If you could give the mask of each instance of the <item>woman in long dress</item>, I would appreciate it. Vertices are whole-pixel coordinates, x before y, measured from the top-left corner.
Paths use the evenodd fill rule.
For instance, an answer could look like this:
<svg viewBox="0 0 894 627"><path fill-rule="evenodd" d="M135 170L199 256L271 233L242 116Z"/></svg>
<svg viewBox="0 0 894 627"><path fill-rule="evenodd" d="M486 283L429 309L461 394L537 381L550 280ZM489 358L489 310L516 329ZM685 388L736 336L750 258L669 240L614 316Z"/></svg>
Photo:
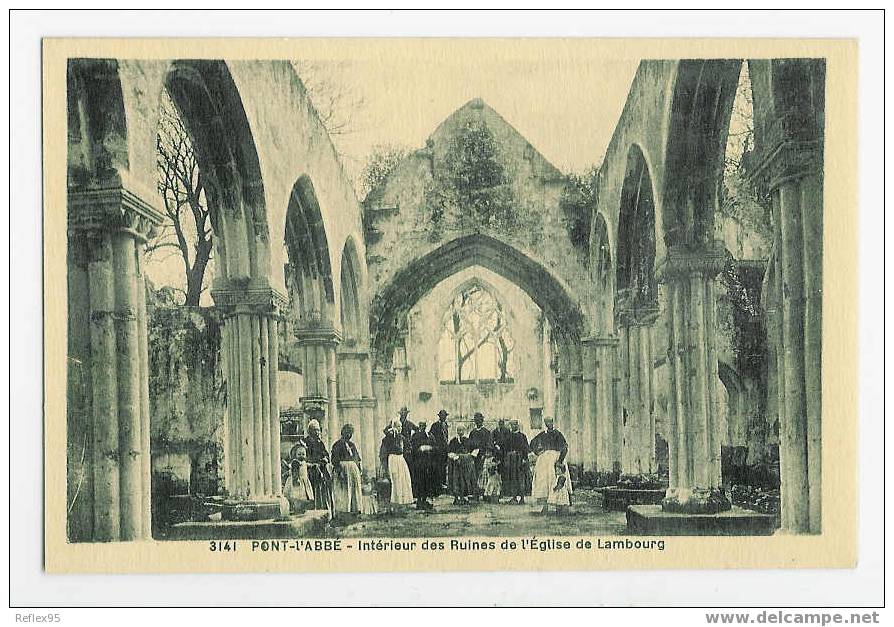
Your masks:
<svg viewBox="0 0 894 627"><path fill-rule="evenodd" d="M321 437L321 428L319 423L315 418L308 422L305 443L307 449L308 475L313 489L314 499L313 509L326 509L332 514L333 509L331 488L332 482L329 467L330 460L328 450Z"/></svg>
<svg viewBox="0 0 894 627"><path fill-rule="evenodd" d="M410 445L412 449L410 471L411 481L417 509L429 511L433 510L435 505L430 501L438 496L440 487L438 467L440 457L437 452L434 439L426 430L426 422L420 421L415 432L411 438Z"/></svg>
<svg viewBox="0 0 894 627"><path fill-rule="evenodd" d="M547 514L549 505L555 506L556 514L564 514L571 503L571 496L572 488L570 474L565 459L568 452L567 441L559 430L554 428L554 418L548 417L544 419L546 430L538 434L531 442L531 449L537 456L534 473L532 496L542 504L541 513Z"/></svg>
<svg viewBox="0 0 894 627"><path fill-rule="evenodd" d="M360 469L361 458L356 446L351 439L354 433L354 426L346 423L341 430L341 438L333 444L331 457L333 468L333 494L334 516L342 517L360 514L362 498L362 477Z"/></svg>
<svg viewBox="0 0 894 627"><path fill-rule="evenodd" d="M506 439L504 461L505 466L504 473L506 478L503 484L503 494L511 499L509 504L524 504L526 495L531 492L531 478L528 460L529 446L527 438L519 429L519 422L513 419L510 423L510 434Z"/></svg>
<svg viewBox="0 0 894 627"><path fill-rule="evenodd" d="M394 420L384 431L384 436L380 449L380 454L383 467L387 468L391 491L390 498L390 511L394 513L403 506L414 503L410 473L404 455L404 449L405 441L401 433L401 424L400 420Z"/></svg>
<svg viewBox="0 0 894 627"><path fill-rule="evenodd" d="M454 504L465 504L469 502L468 497L477 494L477 483L475 459L472 455L468 440L465 436L465 428L460 425L457 429L457 435L451 439L448 445L448 472L447 476L449 492L454 496Z"/></svg>

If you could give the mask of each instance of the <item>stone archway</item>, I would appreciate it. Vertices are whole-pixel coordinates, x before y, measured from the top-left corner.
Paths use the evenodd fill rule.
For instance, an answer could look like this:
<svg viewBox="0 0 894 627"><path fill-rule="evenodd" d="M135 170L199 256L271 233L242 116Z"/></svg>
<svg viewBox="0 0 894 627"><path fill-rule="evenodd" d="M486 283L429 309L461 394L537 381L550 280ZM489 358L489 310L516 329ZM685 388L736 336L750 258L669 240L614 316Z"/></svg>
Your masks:
<svg viewBox="0 0 894 627"><path fill-rule="evenodd" d="M655 450L655 390L653 336L653 326L658 316L657 285L655 274L655 207L652 177L641 148L634 143L628 151L626 172L621 190L617 236L616 299L615 310L619 339L619 354L621 369L623 443L621 459L621 471L630 474L648 474L658 471Z"/></svg>
<svg viewBox="0 0 894 627"><path fill-rule="evenodd" d="M157 119L158 97L143 110L126 101L116 60L72 60L69 64L69 133L72 143L68 196L69 216L69 355L82 390L69 409L69 460L79 451L82 464L70 474L69 525L71 541L105 541L145 539L151 536L151 482L147 344L143 248L162 216L151 207L155 199L131 169L134 161L146 162L144 151L154 155L155 136L140 123ZM283 299L269 284L270 268L264 192L254 144L241 99L226 65L221 61L178 61L151 67L160 74L157 89L168 88L192 137L201 169L208 177L208 196L218 249L218 276L211 294L226 317L222 346L228 385L228 459L227 487L235 505L248 506L259 516L270 517L282 513L277 452L279 435L276 411L277 313Z"/></svg>
<svg viewBox="0 0 894 627"><path fill-rule="evenodd" d="M172 62L164 84L191 137L208 196L217 262L212 294L216 306L223 314L222 351L227 392L226 431L226 488L233 505L258 517L281 514L281 487L278 402L279 313L285 297L271 287L269 236L264 190L258 156L241 97L225 63L218 61L185 60Z"/></svg>
<svg viewBox="0 0 894 627"><path fill-rule="evenodd" d="M618 373L619 361L618 349L619 339L615 332L615 313L616 275L611 236L605 217L601 212L596 212L593 221L590 242L590 265L591 279L595 286L598 302L598 315L594 335L584 340L584 380L585 404L594 403L597 418L593 426L595 469L604 475L620 472L622 465L623 425L621 402L621 378Z"/></svg>
<svg viewBox="0 0 894 627"><path fill-rule="evenodd" d="M714 213L730 116L741 64L738 60L693 60L680 62L677 66L672 95L666 151L662 216L663 236L667 251L661 270L661 279L666 283L669 391L667 405L670 487L668 491L668 507L698 511L713 498L730 508L721 488L720 442L717 433L717 360L715 343L716 321L714 281L727 259L722 243L714 241Z"/></svg>
<svg viewBox="0 0 894 627"><path fill-rule="evenodd" d="M143 275L143 247L163 218L139 192L127 186L129 163L128 130L118 66L114 60L70 60L68 66L69 181L68 192L68 312L69 398L67 428L68 448L68 525L70 541L107 541L148 539L151 533L147 322Z"/></svg>
<svg viewBox="0 0 894 627"><path fill-rule="evenodd" d="M369 336L368 313L366 301L366 279L360 259L356 242L349 236L343 248L340 265L340 316L342 339L337 351L337 387L339 428L345 424L352 424L355 428L354 440L368 468L374 468L378 454L376 445L379 440L375 417L376 400L372 390L372 370L369 349Z"/></svg>
<svg viewBox="0 0 894 627"><path fill-rule="evenodd" d="M290 303L289 313L296 339L297 359L302 368L304 387L299 403L305 416L318 419L323 429L324 441L336 439L339 426L338 421L336 349L342 340L335 318L335 290L333 280L328 238L319 203L310 177L304 174L294 183L287 207L285 229L285 245L288 262L287 269Z"/></svg>
<svg viewBox="0 0 894 627"><path fill-rule="evenodd" d="M570 458L573 463L592 467L595 435L595 396L591 390L585 393L582 361L586 328L582 311L569 289L547 269L512 246L486 235L477 234L456 238L410 263L395 273L394 278L375 295L371 308L370 331L379 373L387 372L393 363L400 370L400 358L405 352L403 333L408 312L421 297L446 278L473 265L483 267L503 277L526 292L549 320L557 346L559 369L557 379L556 412L558 416L557 424L565 432L571 449ZM379 374L377 398L389 398L392 382ZM379 421L384 424L389 416L380 414ZM399 359L393 362L396 353Z"/></svg>

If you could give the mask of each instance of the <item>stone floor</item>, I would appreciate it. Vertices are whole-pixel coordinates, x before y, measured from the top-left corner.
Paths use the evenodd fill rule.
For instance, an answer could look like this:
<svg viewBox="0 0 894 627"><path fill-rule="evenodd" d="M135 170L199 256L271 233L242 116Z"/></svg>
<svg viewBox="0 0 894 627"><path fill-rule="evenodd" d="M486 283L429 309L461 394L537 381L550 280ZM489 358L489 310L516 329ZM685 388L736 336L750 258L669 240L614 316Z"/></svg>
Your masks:
<svg viewBox="0 0 894 627"><path fill-rule="evenodd" d="M434 501L434 512L419 511L412 507L403 515L393 516L383 512L346 524L327 526L327 535L338 537L410 537L566 535L615 535L627 533L625 513L602 510L601 495L591 490L582 489L574 493L573 505L565 516L539 515L539 507L530 502L522 506L508 504L504 498L500 504L476 503L469 505L452 505L452 497L442 496Z"/></svg>

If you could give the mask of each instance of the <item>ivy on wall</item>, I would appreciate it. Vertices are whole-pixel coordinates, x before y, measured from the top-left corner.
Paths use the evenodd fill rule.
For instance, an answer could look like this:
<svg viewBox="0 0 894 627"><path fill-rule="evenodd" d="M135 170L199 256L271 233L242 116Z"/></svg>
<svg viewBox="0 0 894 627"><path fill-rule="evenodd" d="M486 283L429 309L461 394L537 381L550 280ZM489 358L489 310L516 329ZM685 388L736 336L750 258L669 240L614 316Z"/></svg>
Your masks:
<svg viewBox="0 0 894 627"><path fill-rule="evenodd" d="M573 173L568 176L568 182L560 199L559 205L568 233L570 241L575 248L584 251L588 251L592 217L598 202L598 184L599 166L593 165L583 173Z"/></svg>
<svg viewBox="0 0 894 627"><path fill-rule="evenodd" d="M432 182L426 191L425 199L429 212L429 234L432 240L438 240L447 225L465 227L471 226L490 229L513 229L519 224L517 207L499 144L484 120L469 120L459 131L450 143L442 164L437 168Z"/></svg>
<svg viewBox="0 0 894 627"><path fill-rule="evenodd" d="M731 256L719 277L720 283L725 287L730 305L730 316L726 321L720 320L721 324L730 335L736 369L743 375L755 381L764 381L766 376L767 346L767 332L760 306L761 287L763 276L763 268L739 264Z"/></svg>
<svg viewBox="0 0 894 627"><path fill-rule="evenodd" d="M205 493L213 493L220 478L223 446L223 419L226 402L226 392L219 358L221 341L220 324L214 309L177 305L170 287L155 291L149 288L147 292L148 325L149 391L151 423L151 445L153 455L169 453L187 454L192 462L192 489Z"/></svg>

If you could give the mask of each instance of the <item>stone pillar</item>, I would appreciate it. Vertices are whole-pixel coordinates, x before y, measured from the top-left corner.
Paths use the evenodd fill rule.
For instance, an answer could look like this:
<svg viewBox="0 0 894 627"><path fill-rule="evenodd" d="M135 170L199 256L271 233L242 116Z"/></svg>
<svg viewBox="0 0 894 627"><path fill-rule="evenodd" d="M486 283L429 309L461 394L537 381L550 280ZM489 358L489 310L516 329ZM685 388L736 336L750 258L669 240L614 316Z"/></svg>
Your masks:
<svg viewBox="0 0 894 627"><path fill-rule="evenodd" d="M567 384L568 389L567 402L567 414L565 419L568 426L565 433L569 446L569 462L579 466L584 463L585 447L585 441L583 435L583 385L581 355L581 344L571 340L566 347L566 353L568 357Z"/></svg>
<svg viewBox="0 0 894 627"><path fill-rule="evenodd" d="M774 251L768 271L773 276L769 286L773 298L768 304L768 333L775 362L769 371L780 428L781 520L783 529L800 533L819 533L821 529L821 383L822 361L821 351L822 329L822 225L823 200L821 174L807 172L797 176L771 180L772 215L774 228Z"/></svg>
<svg viewBox="0 0 894 627"><path fill-rule="evenodd" d="M280 423L278 407L279 329L280 312L285 305L285 298L263 281L236 282L216 281L211 293L217 307L223 314L222 347L224 372L227 385L227 468L226 485L229 499L223 513L226 518L252 519L256 520L286 516L289 508L282 495L280 453Z"/></svg>
<svg viewBox="0 0 894 627"><path fill-rule="evenodd" d="M755 128L760 130L748 167L752 178L770 199L773 230L773 251L766 284L772 301L767 305L770 346L775 355L775 373L771 364L769 388L777 390L774 397L779 423L779 449L781 484L781 521L783 530L796 533L819 533L821 529L822 466L821 462L822 290L825 63L822 59L775 59L749 62L756 103L763 102L764 106L755 108Z"/></svg>
<svg viewBox="0 0 894 627"><path fill-rule="evenodd" d="M322 430L322 439L329 448L340 436L340 426L338 410L336 351L341 339L339 334L333 327L323 325L297 329L297 346L304 368L304 396L298 399L305 414L319 420Z"/></svg>
<svg viewBox="0 0 894 627"><path fill-rule="evenodd" d="M376 404L374 416L375 422L372 431L375 444L376 461L378 465L378 446L383 436L383 431L393 415L391 411L392 397L391 393L395 378L394 374L389 370L378 366L372 370L372 386Z"/></svg>
<svg viewBox="0 0 894 627"><path fill-rule="evenodd" d="M615 407L614 396L614 382L616 354L619 341L617 337L609 336L599 336L586 340L593 350L593 360L595 411L594 432L595 470L604 473L614 472L620 467L621 457L620 435L621 421Z"/></svg>
<svg viewBox="0 0 894 627"><path fill-rule="evenodd" d="M583 428L582 432L583 446L583 458L584 470L589 471L595 470L597 465L597 440L596 436L597 428L597 372L596 355L597 349L592 338L588 338L582 341L581 353L583 390L582 401L582 410Z"/></svg>
<svg viewBox="0 0 894 627"><path fill-rule="evenodd" d="M626 384L623 393L625 416L623 423L623 447L621 459L621 471L626 474L656 473L653 362L651 330L658 313L655 307L634 308L625 302L619 302L617 308L621 341L619 349L622 357L623 377Z"/></svg>
<svg viewBox="0 0 894 627"><path fill-rule="evenodd" d="M70 541L146 540L151 537L150 427L148 393L148 358L143 251L146 240L161 221L161 215L130 191L120 186L68 191L69 256L68 281L69 312L68 503L68 528Z"/></svg>
<svg viewBox="0 0 894 627"><path fill-rule="evenodd" d="M371 377L368 354L364 351L338 351L338 407L340 424L353 424L355 429L354 442L361 455L364 471L375 473L378 446L375 426L377 421L375 417L376 402L372 395Z"/></svg>
<svg viewBox="0 0 894 627"><path fill-rule="evenodd" d="M406 345L408 336L407 332L403 332L394 350L393 360L394 378L392 389L393 406L389 416L396 416L400 408L404 406L408 407L412 413L413 410L412 403L410 397L410 390L409 375L410 367L408 354Z"/></svg>
<svg viewBox="0 0 894 627"><path fill-rule="evenodd" d="M568 375L569 371L567 351L565 346L560 343L557 346L558 355L557 366L555 373L556 377L554 407L551 415L555 418L557 428L567 433L571 427L568 415L569 379Z"/></svg>
<svg viewBox="0 0 894 627"><path fill-rule="evenodd" d="M669 487L664 504L665 510L710 513L730 509L730 504L722 490L720 460L720 441L718 432L717 363L715 344L715 311L714 280L725 264L726 252L721 242L715 242L713 246L694 250L682 247L669 247L661 272L662 281L667 284L668 296L667 328L668 344L668 407Z"/></svg>

